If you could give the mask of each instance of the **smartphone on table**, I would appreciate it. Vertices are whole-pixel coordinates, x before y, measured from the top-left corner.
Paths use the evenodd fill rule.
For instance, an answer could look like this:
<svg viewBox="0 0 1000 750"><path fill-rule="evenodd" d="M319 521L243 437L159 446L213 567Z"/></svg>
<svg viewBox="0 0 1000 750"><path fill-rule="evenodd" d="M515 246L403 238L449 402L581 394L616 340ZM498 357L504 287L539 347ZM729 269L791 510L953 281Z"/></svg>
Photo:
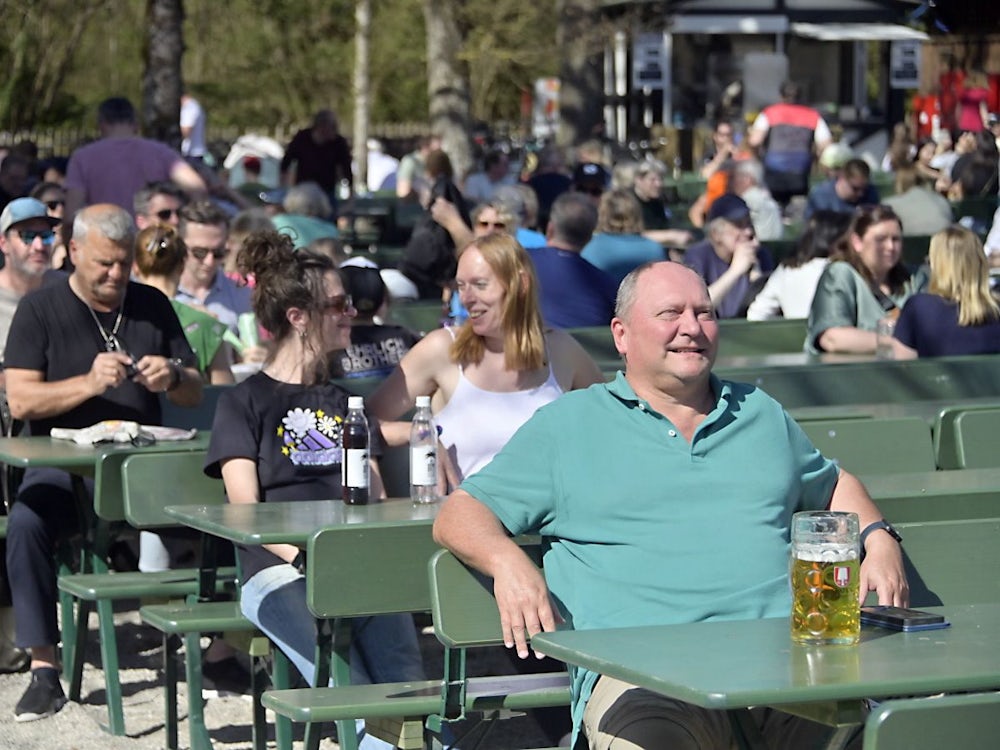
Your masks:
<svg viewBox="0 0 1000 750"><path fill-rule="evenodd" d="M861 623L906 632L939 629L949 627L951 623L945 619L943 615L919 610L880 605L861 607Z"/></svg>

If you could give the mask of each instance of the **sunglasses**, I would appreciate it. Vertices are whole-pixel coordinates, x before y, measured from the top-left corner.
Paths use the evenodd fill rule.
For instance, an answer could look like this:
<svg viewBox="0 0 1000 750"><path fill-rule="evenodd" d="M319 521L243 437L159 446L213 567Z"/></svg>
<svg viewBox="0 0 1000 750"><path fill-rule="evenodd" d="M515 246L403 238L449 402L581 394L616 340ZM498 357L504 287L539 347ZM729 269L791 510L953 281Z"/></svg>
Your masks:
<svg viewBox="0 0 1000 750"><path fill-rule="evenodd" d="M54 211L64 206L66 201L62 200L51 200L44 202L46 206L49 210Z"/></svg>
<svg viewBox="0 0 1000 750"><path fill-rule="evenodd" d="M353 300L351 295L347 294L343 295L337 295L325 301L322 305L323 313L331 313L344 314L353 308Z"/></svg>
<svg viewBox="0 0 1000 750"><path fill-rule="evenodd" d="M190 255L199 261L203 261L210 255L216 260L221 260L227 257L229 251L225 248L211 250L207 248L189 247L188 251Z"/></svg>
<svg viewBox="0 0 1000 750"><path fill-rule="evenodd" d="M577 186L575 191L594 197L598 197L602 196L604 192L603 188L598 187L582 186Z"/></svg>
<svg viewBox="0 0 1000 750"><path fill-rule="evenodd" d="M173 216L179 217L179 209L162 209L155 213L156 217L162 221L167 221Z"/></svg>
<svg viewBox="0 0 1000 750"><path fill-rule="evenodd" d="M484 220L480 220L477 222L479 227L485 228L506 229L507 226L505 222L495 221L497 222L492 222Z"/></svg>
<svg viewBox="0 0 1000 750"><path fill-rule="evenodd" d="M167 236L163 232L158 231L154 235L146 247L146 254L156 255L167 248L168 240Z"/></svg>
<svg viewBox="0 0 1000 750"><path fill-rule="evenodd" d="M24 243L30 245L36 238L40 238L43 244L50 244L54 241L55 233L52 229L47 230L18 230L18 234Z"/></svg>

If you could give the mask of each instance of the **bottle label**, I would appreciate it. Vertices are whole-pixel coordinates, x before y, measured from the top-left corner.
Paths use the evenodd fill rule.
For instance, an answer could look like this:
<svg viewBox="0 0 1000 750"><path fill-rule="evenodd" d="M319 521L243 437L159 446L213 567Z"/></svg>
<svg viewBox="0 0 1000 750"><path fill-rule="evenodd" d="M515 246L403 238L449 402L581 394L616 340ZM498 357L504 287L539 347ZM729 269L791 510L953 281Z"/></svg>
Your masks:
<svg viewBox="0 0 1000 750"><path fill-rule="evenodd" d="M417 486L434 486L437 482L437 463L436 444L421 446L410 447L410 484Z"/></svg>
<svg viewBox="0 0 1000 750"><path fill-rule="evenodd" d="M343 451L343 460L342 483L344 487L357 487L368 488L369 482L368 449L352 449L348 448Z"/></svg>

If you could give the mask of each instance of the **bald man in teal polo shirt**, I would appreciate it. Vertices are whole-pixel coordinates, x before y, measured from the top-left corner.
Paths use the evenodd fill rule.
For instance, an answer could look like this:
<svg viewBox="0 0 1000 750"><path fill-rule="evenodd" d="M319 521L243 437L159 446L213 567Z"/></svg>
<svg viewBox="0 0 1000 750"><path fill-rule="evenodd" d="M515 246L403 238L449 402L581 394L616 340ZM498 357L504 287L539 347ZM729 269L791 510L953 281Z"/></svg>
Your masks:
<svg viewBox="0 0 1000 750"><path fill-rule="evenodd" d="M790 606L787 572L790 521L794 511L828 508L858 513L861 529L883 518L859 481L820 454L778 403L753 386L720 380L711 373L718 347L718 325L705 284L693 271L676 263L660 262L637 267L621 284L611 328L626 368L613 381L570 393L537 411L488 466L465 481L444 503L434 527L435 538L472 566L493 577L507 646L528 657L527 635L554 630L559 618L579 629L787 616ZM573 670L573 728L594 748L658 747L701 748L730 747L730 726L726 713L696 708L585 670ZM869 534L861 574L862 594L875 590L880 603L907 606L908 594L900 547L887 532ZM829 729L774 711L759 714L763 735L780 747L805 747ZM509 535L540 533L546 540L544 580Z"/></svg>

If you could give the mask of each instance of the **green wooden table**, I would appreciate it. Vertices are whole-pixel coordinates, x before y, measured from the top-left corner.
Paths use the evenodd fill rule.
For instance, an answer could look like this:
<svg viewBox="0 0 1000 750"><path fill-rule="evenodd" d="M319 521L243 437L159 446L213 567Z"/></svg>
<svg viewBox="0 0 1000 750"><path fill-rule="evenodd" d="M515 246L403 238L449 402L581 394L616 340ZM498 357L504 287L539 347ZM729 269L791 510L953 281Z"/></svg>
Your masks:
<svg viewBox="0 0 1000 750"><path fill-rule="evenodd" d="M843 742L852 728L862 721L859 699L1000 689L1000 604L935 607L953 623L949 629L919 633L899 633L864 626L858 646L810 647L792 645L787 618L545 633L532 638L532 646L551 656L708 709L734 709L766 705L841 728L832 742Z"/></svg>
<svg viewBox="0 0 1000 750"><path fill-rule="evenodd" d="M397 526L401 524L419 524L431 527L439 509L439 504L416 505L408 498L387 500L366 505L348 505L339 500L208 505L185 505L167 506L164 512L181 523L204 533L245 545L260 545L286 543L305 548L310 536L320 528L338 524L362 525L372 528Z"/></svg>
<svg viewBox="0 0 1000 750"><path fill-rule="evenodd" d="M885 517L895 522L940 521L996 517L1000 515L1000 469L965 469L957 470L862 476L861 480Z"/></svg>
<svg viewBox="0 0 1000 750"><path fill-rule="evenodd" d="M115 524L125 520L121 494L121 465L127 457L138 452L150 452L206 450L209 434L203 433L190 440L178 441L161 441L149 446L136 446L130 443L102 443L91 446L81 446L69 440L54 439L47 436L31 436L0 438L0 462L22 468L52 468L65 471L70 474L82 531L82 540L79 573L108 573L107 557ZM72 598L61 592L63 657L64 673L70 681L70 697L75 700L79 695L79 677L82 664L78 663L77 634L85 629L93 603L79 601L77 615L73 615ZM125 734L121 692L114 678L107 688L108 729L113 735ZM112 618L110 603L99 603L99 617ZM59 575L71 572L70 560L60 559ZM95 485L93 501L83 480L93 476Z"/></svg>

